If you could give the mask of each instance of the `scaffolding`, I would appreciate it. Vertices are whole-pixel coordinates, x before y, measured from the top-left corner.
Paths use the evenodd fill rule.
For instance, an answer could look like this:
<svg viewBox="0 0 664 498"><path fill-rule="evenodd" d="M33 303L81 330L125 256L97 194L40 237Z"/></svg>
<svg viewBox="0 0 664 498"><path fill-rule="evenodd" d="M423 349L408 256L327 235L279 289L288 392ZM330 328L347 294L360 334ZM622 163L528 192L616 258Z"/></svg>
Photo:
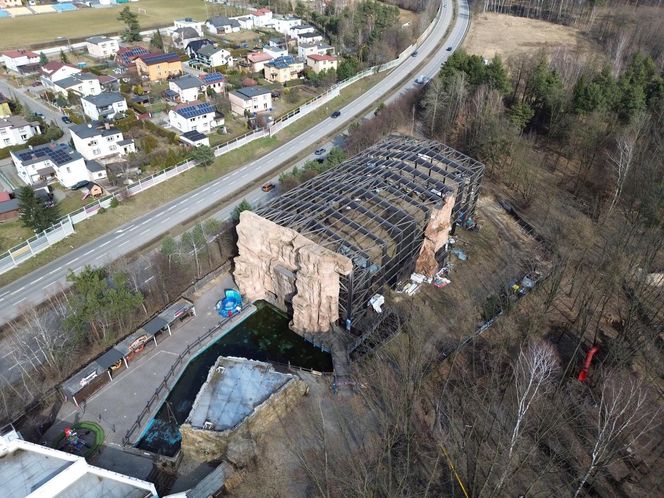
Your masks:
<svg viewBox="0 0 664 498"><path fill-rule="evenodd" d="M341 290L339 303L341 324L349 328L365 315L368 300L385 285L394 286L400 278L413 272L424 238L424 232L433 210L441 208L448 195L455 198L451 219L462 224L474 212L484 168L481 163L441 143L393 136L275 199L257 211L258 215L296 231L320 245L349 258L353 264L353 271L340 279Z"/></svg>

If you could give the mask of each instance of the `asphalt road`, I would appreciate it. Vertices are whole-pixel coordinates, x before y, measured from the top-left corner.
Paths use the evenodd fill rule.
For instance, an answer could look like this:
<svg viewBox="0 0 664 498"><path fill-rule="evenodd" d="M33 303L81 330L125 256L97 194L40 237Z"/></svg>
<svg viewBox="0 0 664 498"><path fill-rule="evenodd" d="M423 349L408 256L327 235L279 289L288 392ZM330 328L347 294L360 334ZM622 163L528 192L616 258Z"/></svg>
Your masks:
<svg viewBox="0 0 664 498"><path fill-rule="evenodd" d="M67 254L0 289L0 321L4 323L44 300L66 284L66 276L70 270L78 273L85 265L102 266L160 237L170 229L230 198L245 187L314 145L323 145L322 139L343 126L348 125L370 105L379 102L424 61L430 61L417 73L434 76L441 65L452 52L446 49L450 46L457 48L470 21L467 0L458 0L461 9L447 41L437 49L452 19L452 2L448 3L431 34L419 48L417 56L408 58L379 83L357 99L341 109L341 116L335 119L329 118L311 128L294 139L262 157L226 175L174 200ZM214 215L219 218L226 218L231 214L233 207L229 206ZM249 201L262 199L260 190L247 195ZM404 88L413 88L413 80L404 83Z"/></svg>
<svg viewBox="0 0 664 498"><path fill-rule="evenodd" d="M4 94L7 98L16 98L26 107L27 107L34 112L38 112L44 115L44 120L48 123L53 122L65 132L65 136L68 129L61 120L63 114L45 104L37 98L29 94L29 88L17 88L12 86L4 80L0 80L0 93Z"/></svg>

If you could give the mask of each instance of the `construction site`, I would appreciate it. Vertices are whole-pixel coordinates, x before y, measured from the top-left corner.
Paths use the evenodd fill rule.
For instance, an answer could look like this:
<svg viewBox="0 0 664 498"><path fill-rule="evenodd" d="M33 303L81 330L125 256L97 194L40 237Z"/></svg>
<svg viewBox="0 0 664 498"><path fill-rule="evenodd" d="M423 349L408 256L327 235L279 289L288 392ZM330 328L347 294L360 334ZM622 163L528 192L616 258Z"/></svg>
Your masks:
<svg viewBox="0 0 664 498"><path fill-rule="evenodd" d="M483 164L439 142L393 136L275 199L255 212L243 211L238 228L238 256L235 260L235 280L241 291L250 301L265 300L292 314L291 328L299 333L327 332L338 326L350 331L361 331L371 300L387 286L391 288L414 272L427 278L433 277L444 264L447 257L449 237L457 226L471 225L484 171Z"/></svg>

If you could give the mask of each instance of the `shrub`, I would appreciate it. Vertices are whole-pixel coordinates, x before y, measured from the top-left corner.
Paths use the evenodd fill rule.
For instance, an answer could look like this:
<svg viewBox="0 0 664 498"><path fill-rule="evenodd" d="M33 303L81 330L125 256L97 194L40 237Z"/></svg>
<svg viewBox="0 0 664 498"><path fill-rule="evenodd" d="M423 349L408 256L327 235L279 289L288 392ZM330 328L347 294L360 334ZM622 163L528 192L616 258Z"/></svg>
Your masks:
<svg viewBox="0 0 664 498"><path fill-rule="evenodd" d="M114 196L111 200L110 204L110 208L114 208L118 207L119 203L118 199L115 197Z"/></svg>

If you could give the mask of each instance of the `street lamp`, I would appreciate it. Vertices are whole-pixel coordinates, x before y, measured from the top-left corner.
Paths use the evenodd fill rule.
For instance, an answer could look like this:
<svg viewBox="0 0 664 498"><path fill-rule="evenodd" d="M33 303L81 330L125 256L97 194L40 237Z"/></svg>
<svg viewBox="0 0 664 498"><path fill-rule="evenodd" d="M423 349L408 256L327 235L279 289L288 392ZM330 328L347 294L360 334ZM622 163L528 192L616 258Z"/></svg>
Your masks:
<svg viewBox="0 0 664 498"><path fill-rule="evenodd" d="M71 46L69 37L59 36L55 39L58 40L62 40L66 39L67 40L68 52L71 52Z"/></svg>

